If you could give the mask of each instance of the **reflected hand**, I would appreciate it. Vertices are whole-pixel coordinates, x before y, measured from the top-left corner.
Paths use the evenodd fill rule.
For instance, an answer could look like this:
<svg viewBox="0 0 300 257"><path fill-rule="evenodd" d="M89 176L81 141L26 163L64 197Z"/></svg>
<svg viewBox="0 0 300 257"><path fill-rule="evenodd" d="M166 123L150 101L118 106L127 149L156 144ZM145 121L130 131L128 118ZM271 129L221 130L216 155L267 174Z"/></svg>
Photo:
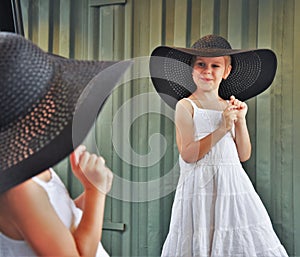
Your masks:
<svg viewBox="0 0 300 257"><path fill-rule="evenodd" d="M113 178L113 174L109 168L105 164L105 160L100 156L95 155L97 154L92 154L86 151L86 147L81 145L81 146L77 147L74 152L70 156L70 161L72 169L74 174L79 180L81 182L85 189L95 188L105 194L109 192L111 188Z"/></svg>

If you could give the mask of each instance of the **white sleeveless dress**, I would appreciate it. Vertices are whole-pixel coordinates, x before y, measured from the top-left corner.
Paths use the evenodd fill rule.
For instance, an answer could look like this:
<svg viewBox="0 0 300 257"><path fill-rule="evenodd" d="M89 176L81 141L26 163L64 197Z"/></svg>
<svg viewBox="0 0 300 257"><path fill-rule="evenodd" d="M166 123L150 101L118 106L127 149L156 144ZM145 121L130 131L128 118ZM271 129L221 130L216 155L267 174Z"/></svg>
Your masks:
<svg viewBox="0 0 300 257"><path fill-rule="evenodd" d="M81 220L82 212L80 209L76 207L73 201L70 197L65 186L53 169L50 169L51 173L51 179L49 182L45 182L36 177L31 178L44 189L47 193L49 197L51 204L66 227L70 229L73 225L77 226ZM0 232L0 257L18 257L22 256L31 257L37 256L30 247L25 241L19 240L14 240L6 236ZM97 252L96 257L109 257L102 245L100 241Z"/></svg>
<svg viewBox="0 0 300 257"><path fill-rule="evenodd" d="M162 256L167 257L201 257L207 256L220 257L277 257L288 256L275 233L267 212L240 162L233 137L235 131L230 131L200 160L195 163L186 163L179 155L180 175L173 205L169 232L163 247ZM204 137L217 129L222 119L222 112L198 108L191 100L187 98L191 103L194 110L195 141Z"/></svg>

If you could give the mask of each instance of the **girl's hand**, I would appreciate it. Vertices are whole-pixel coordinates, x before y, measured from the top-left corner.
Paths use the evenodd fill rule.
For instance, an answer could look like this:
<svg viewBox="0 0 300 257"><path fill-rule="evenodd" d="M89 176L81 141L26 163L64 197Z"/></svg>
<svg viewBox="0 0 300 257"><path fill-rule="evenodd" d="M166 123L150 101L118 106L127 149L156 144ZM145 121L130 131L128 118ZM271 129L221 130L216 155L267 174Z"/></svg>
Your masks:
<svg viewBox="0 0 300 257"><path fill-rule="evenodd" d="M97 189L105 194L109 192L111 188L113 178L113 174L110 169L106 167L104 159L100 156L95 155L90 153L86 151L86 147L81 145L82 146L77 147L74 152L70 156L70 161L72 169L74 174L79 180L81 182L85 189Z"/></svg>
<svg viewBox="0 0 300 257"><path fill-rule="evenodd" d="M228 105L226 109L223 112L223 120L221 126L226 131L230 131L232 129L233 125L237 120L238 119L237 115L238 111L236 107L232 105Z"/></svg>
<svg viewBox="0 0 300 257"><path fill-rule="evenodd" d="M231 96L229 101L230 105L236 107L234 108L238 111L237 114L237 122L241 121L239 120L244 120L246 116L248 109L248 107L246 103L241 101L237 99L233 96Z"/></svg>

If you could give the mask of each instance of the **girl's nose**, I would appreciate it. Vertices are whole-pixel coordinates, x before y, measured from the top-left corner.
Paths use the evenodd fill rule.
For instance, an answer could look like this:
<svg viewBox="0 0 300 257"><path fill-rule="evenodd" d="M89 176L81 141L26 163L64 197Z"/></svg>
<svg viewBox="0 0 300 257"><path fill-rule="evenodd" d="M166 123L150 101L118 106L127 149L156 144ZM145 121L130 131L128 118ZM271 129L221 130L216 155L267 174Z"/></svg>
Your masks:
<svg viewBox="0 0 300 257"><path fill-rule="evenodd" d="M210 74L212 70L210 66L206 66L204 69L204 73L209 73Z"/></svg>

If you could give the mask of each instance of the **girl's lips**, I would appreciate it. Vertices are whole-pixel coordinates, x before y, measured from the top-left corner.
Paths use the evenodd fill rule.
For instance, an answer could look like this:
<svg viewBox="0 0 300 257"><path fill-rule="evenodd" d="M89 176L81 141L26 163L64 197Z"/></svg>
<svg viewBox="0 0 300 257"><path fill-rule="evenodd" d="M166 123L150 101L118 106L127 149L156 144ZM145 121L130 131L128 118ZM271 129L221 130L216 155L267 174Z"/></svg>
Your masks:
<svg viewBox="0 0 300 257"><path fill-rule="evenodd" d="M200 79L206 82L209 82L213 80L210 78L202 78Z"/></svg>

